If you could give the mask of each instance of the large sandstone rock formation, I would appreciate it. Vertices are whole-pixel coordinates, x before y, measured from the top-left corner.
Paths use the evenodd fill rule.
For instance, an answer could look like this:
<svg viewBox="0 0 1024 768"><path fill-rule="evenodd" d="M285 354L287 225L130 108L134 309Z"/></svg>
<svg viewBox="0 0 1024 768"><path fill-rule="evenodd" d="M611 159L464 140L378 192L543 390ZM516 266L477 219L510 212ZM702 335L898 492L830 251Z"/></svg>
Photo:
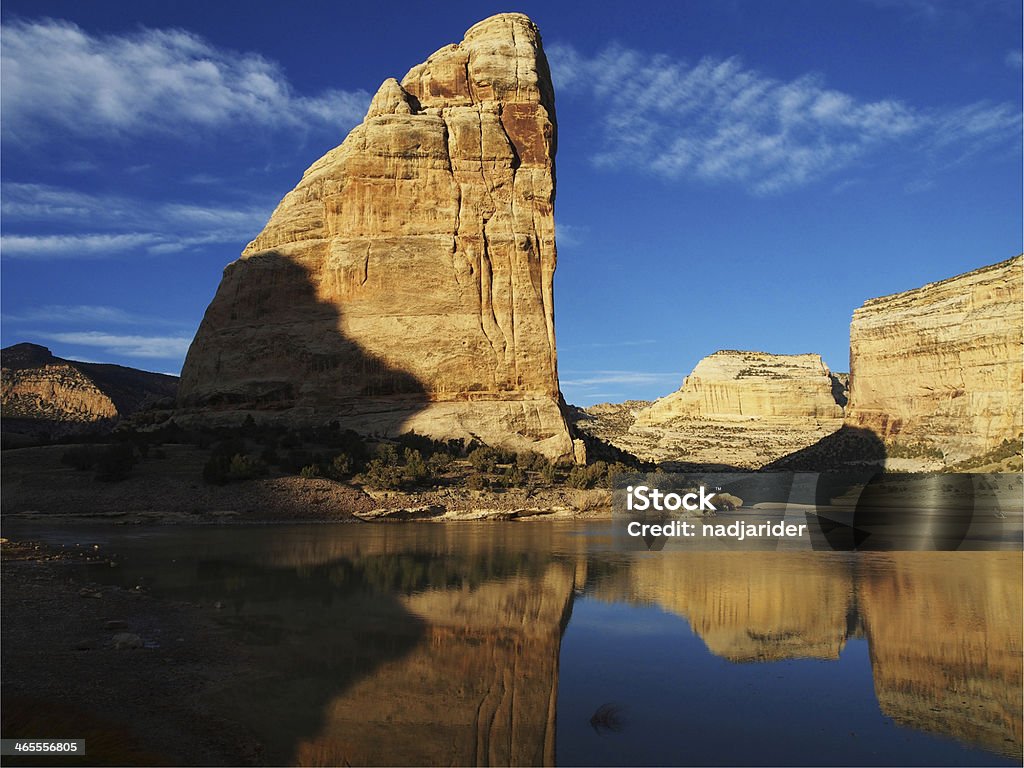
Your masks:
<svg viewBox="0 0 1024 768"><path fill-rule="evenodd" d="M659 424L674 418L714 419L781 418L814 419L842 419L842 408L837 404L832 392L833 382L829 369L818 354L781 355L759 352L725 350L716 352L700 361L678 391L657 401L637 417L640 424Z"/></svg>
<svg viewBox="0 0 1024 768"><path fill-rule="evenodd" d="M361 431L388 434L411 430L439 437L478 437L486 442L558 456L571 453L572 446L560 406L553 319L553 276L556 258L553 214L556 131L553 89L538 30L524 14L502 14L473 25L460 44L443 47L399 81L387 79L375 95L364 120L343 142L312 165L238 260L229 265L188 354L182 373L181 398L185 405L271 408L293 420L336 418Z"/></svg>
<svg viewBox="0 0 1024 768"><path fill-rule="evenodd" d="M47 347L29 343L21 343L0 350L2 389L0 396L5 436L38 434L53 437L112 422L139 409L147 401L174 396L177 389L177 377L147 372L121 366L81 362L54 357Z"/></svg>
<svg viewBox="0 0 1024 768"><path fill-rule="evenodd" d="M1024 331L1022 276L1023 257L1018 257L910 291L870 300L854 312L851 328L851 393L845 421L850 425L870 430L879 436L895 455L919 454L941 456L947 463L982 454L1009 440L1019 443L1022 432L1022 338Z"/></svg>
<svg viewBox="0 0 1024 768"><path fill-rule="evenodd" d="M594 406L574 415L575 427L646 460L676 464L755 468L810 445L841 428L843 408L836 402L844 387L817 354L779 355L760 352L720 351L700 361L678 391L652 403L634 402L618 406L606 405Z"/></svg>

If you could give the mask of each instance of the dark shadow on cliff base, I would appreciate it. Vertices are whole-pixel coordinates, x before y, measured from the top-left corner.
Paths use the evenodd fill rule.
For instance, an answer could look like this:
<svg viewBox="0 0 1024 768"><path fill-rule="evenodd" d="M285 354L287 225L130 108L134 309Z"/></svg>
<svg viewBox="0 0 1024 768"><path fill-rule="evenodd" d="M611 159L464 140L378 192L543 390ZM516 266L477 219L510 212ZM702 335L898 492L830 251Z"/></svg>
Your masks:
<svg viewBox="0 0 1024 768"><path fill-rule="evenodd" d="M371 353L341 331L343 317L337 304L319 300L313 275L304 265L273 250L228 265L216 295L208 308L184 365L179 404L228 411L256 410L271 413L298 407L315 409L309 422L321 411L344 422L346 414L371 411L380 431L397 432L406 420L424 407L430 399L426 386L416 376ZM244 354L239 351L243 341L247 348ZM254 333L261 345L253 345ZM347 279L343 271L337 279Z"/></svg>
<svg viewBox="0 0 1024 768"><path fill-rule="evenodd" d="M764 466L762 471L780 471L819 472L848 470L852 468L868 468L875 472L884 470L887 454L885 446L875 433L869 430L844 425L837 431L821 439L812 445L782 457Z"/></svg>

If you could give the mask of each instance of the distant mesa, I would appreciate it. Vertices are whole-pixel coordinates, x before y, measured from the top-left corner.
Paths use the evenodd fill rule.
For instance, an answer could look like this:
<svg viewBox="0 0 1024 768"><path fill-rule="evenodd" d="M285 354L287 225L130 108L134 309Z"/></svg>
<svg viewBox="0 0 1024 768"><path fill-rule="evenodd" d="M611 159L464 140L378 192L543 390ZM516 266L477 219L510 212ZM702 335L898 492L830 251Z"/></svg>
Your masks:
<svg viewBox="0 0 1024 768"><path fill-rule="evenodd" d="M1018 453L1024 428L1022 368L1024 349L1024 256L1017 257L906 292L870 300L854 312L851 327L851 393L845 421L851 426L872 431L886 444L890 456L927 459L945 466L994 452L1010 442Z"/></svg>
<svg viewBox="0 0 1024 768"><path fill-rule="evenodd" d="M702 359L677 392L659 400L638 414L637 424L655 425L677 418L706 419L741 419L786 418L821 420L842 419L843 411L834 394L835 378L818 354L783 355L749 351L723 350Z"/></svg>
<svg viewBox="0 0 1024 768"><path fill-rule="evenodd" d="M578 429L592 433L645 460L659 462L681 469L694 465L705 467L754 469L813 444L842 427L843 409L836 397L843 391L842 381L828 369L818 354L782 355L753 351L721 350L701 360L679 390L653 403L635 403L627 409L602 404L585 410L586 417L575 420Z"/></svg>
<svg viewBox="0 0 1024 768"><path fill-rule="evenodd" d="M446 45L398 80L387 78L374 97L365 118L340 145L315 162L280 203L264 229L228 268L190 348L182 373L180 404L208 417L255 412L258 417L296 422L335 419L366 434L390 435L410 430L440 438L472 438L518 450L530 448L551 457L572 455L573 446L560 404L553 317L553 277L556 260L554 217L556 129L553 88L538 29L524 14L497 15L473 26L459 45Z"/></svg>
<svg viewBox="0 0 1024 768"><path fill-rule="evenodd" d="M20 343L0 350L0 364L2 368L2 413L5 444L17 443L21 440L48 439L111 425L117 420L161 399L176 397L178 377L109 364L87 363L54 357L47 347L29 343Z"/></svg>

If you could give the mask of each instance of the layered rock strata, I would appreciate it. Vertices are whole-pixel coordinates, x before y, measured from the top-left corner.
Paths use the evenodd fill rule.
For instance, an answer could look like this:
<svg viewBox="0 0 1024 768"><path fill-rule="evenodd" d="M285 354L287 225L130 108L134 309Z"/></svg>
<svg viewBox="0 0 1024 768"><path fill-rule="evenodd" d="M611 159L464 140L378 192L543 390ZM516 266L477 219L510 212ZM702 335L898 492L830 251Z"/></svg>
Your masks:
<svg viewBox="0 0 1024 768"><path fill-rule="evenodd" d="M850 425L870 430L883 440L894 455L934 456L948 463L983 454L1010 440L1019 444L1022 433L1022 342L1024 331L1022 276L1023 256L1018 257L903 293L870 300L854 312L851 328L851 393L845 421Z"/></svg>
<svg viewBox="0 0 1024 768"><path fill-rule="evenodd" d="M639 415L638 424L655 425L676 418L705 419L795 418L800 419L842 419L842 409L833 397L831 373L818 354L781 355L758 352L723 350L701 360L677 392L659 400Z"/></svg>
<svg viewBox="0 0 1024 768"><path fill-rule="evenodd" d="M575 416L575 426L645 460L672 464L756 468L810 445L841 428L843 410L835 397L842 392L842 383L829 370L818 354L778 355L760 352L720 351L700 361L678 391L650 404L641 402L594 406Z"/></svg>
<svg viewBox="0 0 1024 768"><path fill-rule="evenodd" d="M411 430L441 438L470 437L517 449L531 448L552 457L572 454L572 446L560 406L553 318L553 276L556 258L553 211L556 134L553 88L537 28L525 15L498 14L472 27L460 44L443 47L399 81L387 79L375 95L363 122L338 146L312 165L238 260L229 265L187 356L182 376L181 397L183 405L270 409L294 419L340 418L347 426L386 435Z"/></svg>

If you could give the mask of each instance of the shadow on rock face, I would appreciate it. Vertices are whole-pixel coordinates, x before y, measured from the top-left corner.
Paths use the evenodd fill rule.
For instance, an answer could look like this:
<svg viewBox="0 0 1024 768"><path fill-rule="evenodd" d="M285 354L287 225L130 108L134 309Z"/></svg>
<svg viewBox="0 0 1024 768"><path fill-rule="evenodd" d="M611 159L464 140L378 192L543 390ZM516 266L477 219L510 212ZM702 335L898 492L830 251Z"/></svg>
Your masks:
<svg viewBox="0 0 1024 768"><path fill-rule="evenodd" d="M884 470L887 454L886 447L874 432L866 429L844 425L838 431L826 436L812 445L783 457L763 467L763 471L783 471L820 472L849 469L853 467L868 468L870 472Z"/></svg>
<svg viewBox="0 0 1024 768"><path fill-rule="evenodd" d="M321 300L317 294L317 276L309 267L274 250L236 261L229 266L188 353L182 373L178 402L186 406L274 409L325 407L343 411L357 400L373 411L373 398L386 399L391 406L378 408L383 419L392 410L398 423L424 407L429 399L426 386L414 375L369 352L343 332L344 320L337 304Z"/></svg>

